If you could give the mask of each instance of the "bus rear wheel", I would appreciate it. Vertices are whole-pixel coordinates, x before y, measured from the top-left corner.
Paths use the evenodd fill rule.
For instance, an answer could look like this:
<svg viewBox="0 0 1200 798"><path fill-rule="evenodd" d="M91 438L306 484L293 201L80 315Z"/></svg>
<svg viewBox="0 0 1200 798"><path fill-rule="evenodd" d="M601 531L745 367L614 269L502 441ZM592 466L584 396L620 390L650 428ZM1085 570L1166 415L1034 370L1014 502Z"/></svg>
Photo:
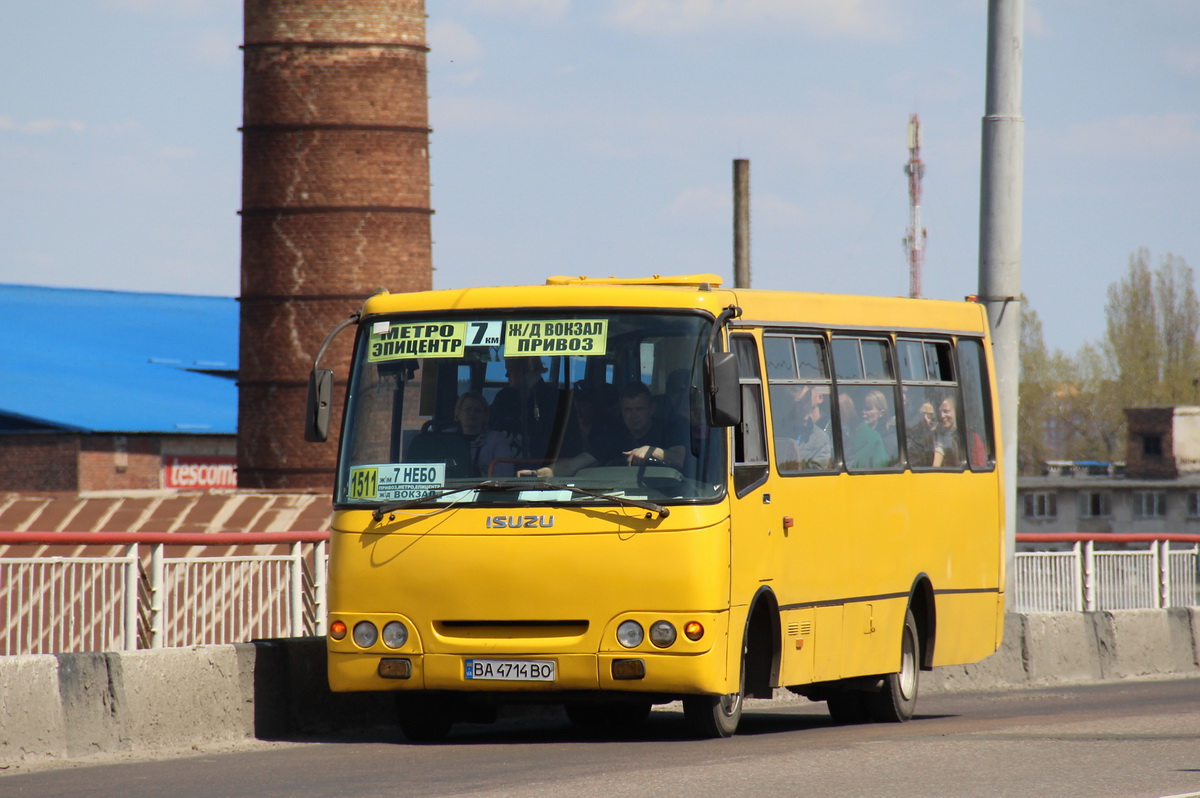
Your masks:
<svg viewBox="0 0 1200 798"><path fill-rule="evenodd" d="M913 717L919 686L920 660L920 637L913 613L910 608L906 613L901 642L900 671L885 676L882 690L865 695L867 708L873 720L883 722L905 722Z"/></svg>

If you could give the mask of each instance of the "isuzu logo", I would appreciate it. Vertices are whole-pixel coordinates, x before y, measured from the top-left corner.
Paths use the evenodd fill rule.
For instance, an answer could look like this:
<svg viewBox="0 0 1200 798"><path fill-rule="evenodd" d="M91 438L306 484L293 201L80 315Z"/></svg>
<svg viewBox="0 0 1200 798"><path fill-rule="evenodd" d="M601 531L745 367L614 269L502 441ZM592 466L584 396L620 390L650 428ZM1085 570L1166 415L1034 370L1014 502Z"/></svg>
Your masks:
<svg viewBox="0 0 1200 798"><path fill-rule="evenodd" d="M511 516L499 515L487 517L487 528L549 528L554 526L555 515L537 515Z"/></svg>

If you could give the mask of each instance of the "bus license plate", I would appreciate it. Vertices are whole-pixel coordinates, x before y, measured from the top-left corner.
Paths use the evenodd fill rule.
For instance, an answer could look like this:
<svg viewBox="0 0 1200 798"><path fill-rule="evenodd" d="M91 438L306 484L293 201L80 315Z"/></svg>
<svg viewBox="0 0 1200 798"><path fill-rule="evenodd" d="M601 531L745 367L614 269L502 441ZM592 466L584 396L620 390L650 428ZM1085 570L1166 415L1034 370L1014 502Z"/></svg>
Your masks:
<svg viewBox="0 0 1200 798"><path fill-rule="evenodd" d="M555 681L555 663L551 661L479 659L464 659L464 677L468 680L551 681Z"/></svg>

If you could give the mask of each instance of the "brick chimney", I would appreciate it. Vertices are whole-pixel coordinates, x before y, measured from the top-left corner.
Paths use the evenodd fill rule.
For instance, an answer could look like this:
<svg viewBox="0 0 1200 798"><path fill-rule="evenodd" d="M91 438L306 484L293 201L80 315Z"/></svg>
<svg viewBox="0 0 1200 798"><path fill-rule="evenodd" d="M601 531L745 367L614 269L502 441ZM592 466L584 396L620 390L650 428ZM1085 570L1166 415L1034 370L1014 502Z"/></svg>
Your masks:
<svg viewBox="0 0 1200 798"><path fill-rule="evenodd" d="M332 490L337 435L325 444L307 444L302 436L307 374L325 334L381 286L395 293L432 288L425 25L424 0L244 0L244 85L238 478L240 487ZM321 365L335 369L339 404L347 371L352 336L348 330L326 354ZM333 422L338 430L340 406Z"/></svg>

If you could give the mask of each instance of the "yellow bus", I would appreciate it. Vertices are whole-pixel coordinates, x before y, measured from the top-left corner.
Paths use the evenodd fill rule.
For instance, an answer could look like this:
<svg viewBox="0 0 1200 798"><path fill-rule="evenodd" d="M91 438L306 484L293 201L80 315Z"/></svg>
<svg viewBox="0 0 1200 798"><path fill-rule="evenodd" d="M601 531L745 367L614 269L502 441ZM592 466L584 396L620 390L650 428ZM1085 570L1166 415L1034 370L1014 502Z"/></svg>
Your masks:
<svg viewBox="0 0 1200 798"><path fill-rule="evenodd" d="M546 285L376 294L338 328L357 326L341 432L330 550L328 676L333 691L395 691L400 727L411 740L439 739L458 721L487 719L504 701L561 703L574 723L613 729L642 722L654 705L681 700L686 720L699 736L725 737L735 733L745 697L770 698L778 687L823 702L837 722L911 719L922 669L979 661L998 649L1004 624L1004 512L991 349L984 307L977 303L725 289L716 275L635 278L551 277ZM329 431L332 372L319 368L320 352L311 375L306 438L323 441Z"/></svg>

